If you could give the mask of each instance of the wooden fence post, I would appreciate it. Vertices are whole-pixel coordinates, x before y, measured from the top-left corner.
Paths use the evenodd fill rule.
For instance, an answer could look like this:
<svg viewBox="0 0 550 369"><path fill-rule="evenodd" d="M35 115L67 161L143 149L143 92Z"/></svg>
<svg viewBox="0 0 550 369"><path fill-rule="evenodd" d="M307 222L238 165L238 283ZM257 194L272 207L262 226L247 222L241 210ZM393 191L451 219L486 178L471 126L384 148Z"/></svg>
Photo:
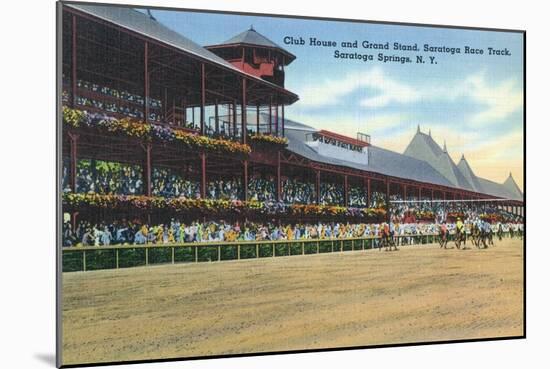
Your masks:
<svg viewBox="0 0 550 369"><path fill-rule="evenodd" d="M85 273L86 269L86 250L83 250L83 270Z"/></svg>

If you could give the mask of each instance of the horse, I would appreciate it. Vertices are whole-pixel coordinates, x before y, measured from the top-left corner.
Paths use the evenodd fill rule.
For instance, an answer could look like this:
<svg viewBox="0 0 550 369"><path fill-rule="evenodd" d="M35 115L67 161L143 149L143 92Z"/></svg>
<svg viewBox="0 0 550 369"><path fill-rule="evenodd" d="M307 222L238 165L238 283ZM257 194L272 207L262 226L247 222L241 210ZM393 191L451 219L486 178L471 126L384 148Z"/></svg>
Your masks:
<svg viewBox="0 0 550 369"><path fill-rule="evenodd" d="M455 245L457 249L460 249L461 248L461 244L464 244L464 249L466 245L466 234L464 228L460 229L462 230L456 230L455 239Z"/></svg>
<svg viewBox="0 0 550 369"><path fill-rule="evenodd" d="M472 244L478 248L479 248L479 244L481 240L481 231L479 227L477 225L473 224L471 226L471 238Z"/></svg>
<svg viewBox="0 0 550 369"><path fill-rule="evenodd" d="M449 231L446 229L440 228L439 235L439 240L440 248L442 248L446 249L447 247Z"/></svg>
<svg viewBox="0 0 550 369"><path fill-rule="evenodd" d="M393 247L396 252L398 249L393 236L392 232L386 231L384 228L382 231L381 241L379 247L379 251L381 251L382 247L385 247L385 251L391 251Z"/></svg>

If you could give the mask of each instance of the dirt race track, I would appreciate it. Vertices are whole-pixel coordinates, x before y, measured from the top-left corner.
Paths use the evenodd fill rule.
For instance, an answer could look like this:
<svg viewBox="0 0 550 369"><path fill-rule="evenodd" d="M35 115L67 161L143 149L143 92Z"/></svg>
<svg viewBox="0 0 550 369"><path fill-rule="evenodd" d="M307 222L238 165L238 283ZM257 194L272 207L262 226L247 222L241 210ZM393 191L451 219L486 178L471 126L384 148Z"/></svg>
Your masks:
<svg viewBox="0 0 550 369"><path fill-rule="evenodd" d="M375 250L209 263L169 265L63 274L63 364L170 358L254 352L373 345L380 344L514 336L523 335L523 241L506 239L485 250L442 250L436 245L402 247L398 252L387 252Z"/></svg>

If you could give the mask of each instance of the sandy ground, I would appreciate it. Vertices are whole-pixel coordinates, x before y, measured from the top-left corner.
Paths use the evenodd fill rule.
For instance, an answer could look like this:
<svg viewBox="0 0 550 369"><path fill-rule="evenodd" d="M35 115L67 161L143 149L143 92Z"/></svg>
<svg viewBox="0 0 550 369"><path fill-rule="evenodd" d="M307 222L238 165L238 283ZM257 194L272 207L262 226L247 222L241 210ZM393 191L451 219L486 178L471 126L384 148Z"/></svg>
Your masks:
<svg viewBox="0 0 550 369"><path fill-rule="evenodd" d="M104 271L63 273L63 364L182 357L397 343L512 336L523 335L523 241L506 239L487 250L441 250L438 245L403 247L395 253L375 250L209 263L168 265Z"/></svg>

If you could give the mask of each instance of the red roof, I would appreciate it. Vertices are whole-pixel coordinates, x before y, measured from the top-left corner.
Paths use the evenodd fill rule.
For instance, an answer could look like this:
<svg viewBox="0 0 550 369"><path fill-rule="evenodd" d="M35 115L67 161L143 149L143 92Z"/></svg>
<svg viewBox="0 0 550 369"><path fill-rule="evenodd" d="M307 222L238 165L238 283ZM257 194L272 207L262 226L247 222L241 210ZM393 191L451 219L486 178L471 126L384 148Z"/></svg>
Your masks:
<svg viewBox="0 0 550 369"><path fill-rule="evenodd" d="M356 139L346 136L329 131L325 130L321 130L317 132L319 135L337 140L341 142L353 145L362 147L366 147L370 145L367 142Z"/></svg>

